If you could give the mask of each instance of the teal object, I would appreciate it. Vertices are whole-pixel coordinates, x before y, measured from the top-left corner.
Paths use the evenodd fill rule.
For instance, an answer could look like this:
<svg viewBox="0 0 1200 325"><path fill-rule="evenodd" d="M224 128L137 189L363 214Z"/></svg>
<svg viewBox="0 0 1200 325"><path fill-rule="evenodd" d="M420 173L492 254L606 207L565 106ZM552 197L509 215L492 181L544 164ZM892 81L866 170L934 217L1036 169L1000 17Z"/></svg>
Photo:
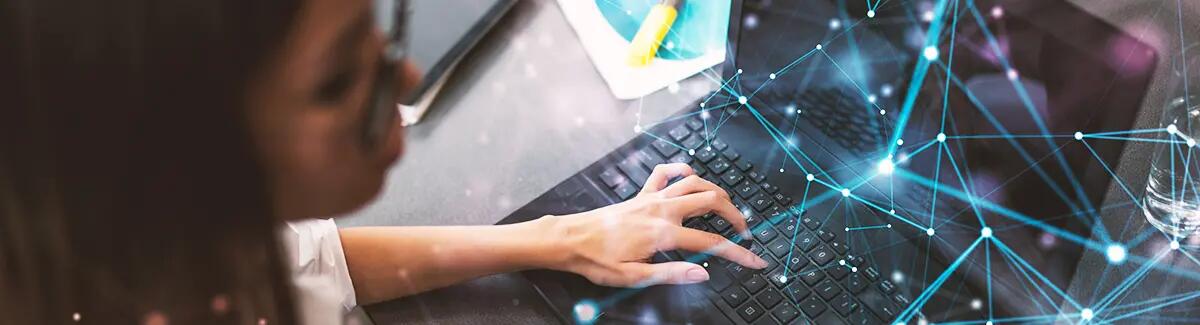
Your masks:
<svg viewBox="0 0 1200 325"><path fill-rule="evenodd" d="M730 11L730 2L721 0L691 0L684 2L670 31L662 42L656 56L661 59L676 60L693 59L702 56L710 49L724 51ZM602 14L615 31L628 41L632 41L639 28L642 21L652 7L660 2L655 0L596 0L596 4Z"/></svg>

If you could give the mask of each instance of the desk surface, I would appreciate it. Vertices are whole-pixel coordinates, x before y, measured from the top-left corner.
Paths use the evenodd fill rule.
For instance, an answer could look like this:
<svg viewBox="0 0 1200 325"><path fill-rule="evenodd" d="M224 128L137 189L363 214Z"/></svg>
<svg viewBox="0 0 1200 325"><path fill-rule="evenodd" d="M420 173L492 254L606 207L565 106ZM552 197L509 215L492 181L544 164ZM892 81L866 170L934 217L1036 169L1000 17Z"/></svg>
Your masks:
<svg viewBox="0 0 1200 325"><path fill-rule="evenodd" d="M425 120L408 130L408 152L389 175L387 187L378 200L361 211L337 220L340 226L391 225L471 225L492 224L629 139L638 120L652 122L665 117L715 87L698 76L680 83L679 91L661 91L640 100L624 101L613 99L553 0L522 0L457 71ZM554 323L558 321L524 279L514 274L486 277L422 295L371 306L366 309L378 324L425 322L461 324ZM1155 37L1163 43L1156 45L1162 53L1179 52L1175 1L1073 0L1082 7L1145 38ZM1137 268L1131 262L1102 276L1107 265L1099 254L1087 254L1069 292L1074 296L1090 297L1096 282L1110 287ZM1143 128L1156 125L1160 106L1171 94L1173 81L1165 66L1161 65L1136 127ZM1148 168L1146 159L1123 159L1117 172L1137 194L1141 193ZM1119 233L1129 218L1134 218L1129 233L1146 226L1140 214L1116 211L1104 217L1110 233ZM1126 157L1146 157L1152 147L1133 142L1127 148ZM1186 40L1200 39L1200 29L1194 19L1184 27ZM1184 0L1185 9L1194 17L1200 14L1200 6ZM1163 293L1149 289L1132 293L1137 297L1155 296ZM1195 284L1173 288L1172 293L1198 289ZM1110 199L1126 195L1114 186L1109 195ZM1147 256L1147 252L1134 249L1132 253Z"/></svg>

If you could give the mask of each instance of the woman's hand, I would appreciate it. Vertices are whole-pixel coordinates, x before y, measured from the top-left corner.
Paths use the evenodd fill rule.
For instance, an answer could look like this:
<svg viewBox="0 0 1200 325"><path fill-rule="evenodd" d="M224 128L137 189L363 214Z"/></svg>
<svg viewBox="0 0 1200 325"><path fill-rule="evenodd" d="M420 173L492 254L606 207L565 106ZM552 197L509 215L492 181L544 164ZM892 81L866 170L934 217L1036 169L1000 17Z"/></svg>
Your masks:
<svg viewBox="0 0 1200 325"><path fill-rule="evenodd" d="M693 174L693 170L687 164L664 164L657 166L649 177L642 191L633 199L606 207L569 216L549 216L542 219L548 223L553 242L561 253L546 267L580 274L597 284L610 286L639 287L657 284L686 284L706 281L710 277L704 267L687 262L648 263L649 258L658 251L681 250L706 253L757 269L765 267L768 263L746 249L718 235L681 226L684 220L712 212L729 221L732 226L745 237L749 237L745 216L733 206L725 190ZM676 177L686 177L668 186L669 180Z"/></svg>

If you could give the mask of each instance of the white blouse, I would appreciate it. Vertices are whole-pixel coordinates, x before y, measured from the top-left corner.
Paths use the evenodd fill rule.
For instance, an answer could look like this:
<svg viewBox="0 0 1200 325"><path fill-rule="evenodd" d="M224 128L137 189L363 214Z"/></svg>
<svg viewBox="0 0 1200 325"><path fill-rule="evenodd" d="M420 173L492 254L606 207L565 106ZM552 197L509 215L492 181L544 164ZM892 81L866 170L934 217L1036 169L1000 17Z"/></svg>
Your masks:
<svg viewBox="0 0 1200 325"><path fill-rule="evenodd" d="M280 229L280 238L295 291L295 305L302 324L344 324L347 315L357 304L344 253L337 227L331 219L311 219L295 222L290 222Z"/></svg>

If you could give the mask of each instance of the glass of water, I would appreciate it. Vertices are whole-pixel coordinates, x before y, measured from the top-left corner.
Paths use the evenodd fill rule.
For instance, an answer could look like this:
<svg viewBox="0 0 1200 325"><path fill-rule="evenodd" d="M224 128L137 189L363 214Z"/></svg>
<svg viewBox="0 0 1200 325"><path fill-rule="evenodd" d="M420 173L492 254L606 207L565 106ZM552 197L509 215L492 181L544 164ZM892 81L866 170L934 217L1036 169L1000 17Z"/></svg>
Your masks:
<svg viewBox="0 0 1200 325"><path fill-rule="evenodd" d="M1176 237L1187 237L1197 232L1200 227L1200 151L1196 146L1196 142L1200 137L1200 95L1184 96L1172 100L1165 106L1159 127L1166 131L1155 142L1156 148L1151 167L1144 200L1143 210L1148 221L1157 228Z"/></svg>

